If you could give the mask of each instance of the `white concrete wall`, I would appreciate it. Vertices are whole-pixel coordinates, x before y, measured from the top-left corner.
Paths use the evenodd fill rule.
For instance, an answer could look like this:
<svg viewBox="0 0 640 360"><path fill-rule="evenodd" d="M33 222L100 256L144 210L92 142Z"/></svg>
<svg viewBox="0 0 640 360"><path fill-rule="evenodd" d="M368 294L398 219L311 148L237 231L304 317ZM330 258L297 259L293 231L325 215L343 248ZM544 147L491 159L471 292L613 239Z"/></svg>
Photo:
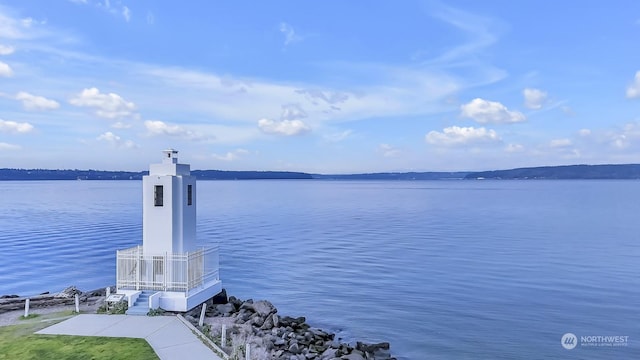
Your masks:
<svg viewBox="0 0 640 360"><path fill-rule="evenodd" d="M145 254L163 254L166 252L173 252L172 237L175 225L173 218L172 204L173 194L173 178L169 176L148 175L143 177L143 250ZM154 193L156 185L163 185L163 206L154 206Z"/></svg>
<svg viewBox="0 0 640 360"><path fill-rule="evenodd" d="M183 197L182 198L182 230L183 252L191 252L196 250L196 221L197 217L196 204L197 193L196 186L196 181L195 177L189 176L182 176L183 181L182 190ZM187 192L188 185L192 185L192 205L187 205Z"/></svg>
<svg viewBox="0 0 640 360"><path fill-rule="evenodd" d="M151 164L149 175L143 177L143 250L145 254L155 254L192 252L196 250L196 200L197 194L195 177L190 176L190 166L186 164L179 164L168 162L164 162L160 164ZM163 185L163 206L154 206L154 193L156 185ZM187 205L187 193L188 185L192 185L192 205Z"/></svg>

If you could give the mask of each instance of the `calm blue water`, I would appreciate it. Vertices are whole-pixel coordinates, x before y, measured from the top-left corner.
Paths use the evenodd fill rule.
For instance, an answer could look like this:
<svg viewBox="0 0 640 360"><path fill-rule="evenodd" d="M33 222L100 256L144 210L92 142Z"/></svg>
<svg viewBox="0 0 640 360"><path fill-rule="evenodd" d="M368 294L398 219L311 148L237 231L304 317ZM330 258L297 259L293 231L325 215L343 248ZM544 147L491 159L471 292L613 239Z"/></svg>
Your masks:
<svg viewBox="0 0 640 360"><path fill-rule="evenodd" d="M310 323L336 332L346 339L391 342L393 352L402 359L533 359L554 358L587 359L640 358L640 279L638 275L640 255L640 181L440 181L436 182L276 181L202 181L198 183L198 234L200 241L221 243L221 276L229 293L240 298L270 299L284 315L305 315ZM115 250L141 244L141 182L60 181L56 182L0 182L0 294L28 294L59 290L72 284L86 290L115 283ZM629 335L627 347L581 347L566 351L560 344L561 335L568 331L580 335Z"/></svg>

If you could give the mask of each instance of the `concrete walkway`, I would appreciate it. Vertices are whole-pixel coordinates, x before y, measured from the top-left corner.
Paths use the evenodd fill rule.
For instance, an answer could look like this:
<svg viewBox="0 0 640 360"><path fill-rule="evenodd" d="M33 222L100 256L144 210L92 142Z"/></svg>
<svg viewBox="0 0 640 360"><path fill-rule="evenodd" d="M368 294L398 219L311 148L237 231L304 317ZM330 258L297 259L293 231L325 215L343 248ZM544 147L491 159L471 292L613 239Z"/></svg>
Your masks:
<svg viewBox="0 0 640 360"><path fill-rule="evenodd" d="M159 316L153 317L141 316L113 315L81 314L39 331L35 334L47 334L85 336L122 337L135 338L142 338L146 340L162 360L181 360L186 358L200 360L221 360L218 356L209 348L183 323L175 316Z"/></svg>

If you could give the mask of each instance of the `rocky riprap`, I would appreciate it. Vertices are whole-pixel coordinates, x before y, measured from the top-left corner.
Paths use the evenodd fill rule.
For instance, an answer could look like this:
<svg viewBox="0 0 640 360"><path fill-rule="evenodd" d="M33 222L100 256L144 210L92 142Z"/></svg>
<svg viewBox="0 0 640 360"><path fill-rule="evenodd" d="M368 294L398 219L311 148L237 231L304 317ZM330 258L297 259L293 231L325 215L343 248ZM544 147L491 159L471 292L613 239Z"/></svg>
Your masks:
<svg viewBox="0 0 640 360"><path fill-rule="evenodd" d="M227 346L222 349L229 354L243 353L245 344L250 343L252 358L265 359L310 360L331 360L335 359L354 360L363 360L367 359L386 360L396 359L390 356L389 346L387 342L372 344L358 342L354 345L343 343L336 339L334 334L312 327L306 323L305 317L298 317L280 316L275 306L268 301L264 300L254 301L250 299L245 301L240 300L232 296L227 299L225 292L208 301L204 325L198 328L219 344L221 335L221 327L224 323L227 328ZM184 315L197 328L201 309L200 305Z"/></svg>
<svg viewBox="0 0 640 360"><path fill-rule="evenodd" d="M64 305L75 305L75 295L79 294L79 302L82 304L94 304L99 302L103 302L106 294L106 289L99 289L91 291L82 292L74 286L70 286L62 291L54 294L45 293L38 295L26 297L21 297L17 295L6 295L0 296L0 314L5 312L24 309L26 298L30 299L29 307L32 309L37 308L41 308ZM115 293L115 287L111 289Z"/></svg>

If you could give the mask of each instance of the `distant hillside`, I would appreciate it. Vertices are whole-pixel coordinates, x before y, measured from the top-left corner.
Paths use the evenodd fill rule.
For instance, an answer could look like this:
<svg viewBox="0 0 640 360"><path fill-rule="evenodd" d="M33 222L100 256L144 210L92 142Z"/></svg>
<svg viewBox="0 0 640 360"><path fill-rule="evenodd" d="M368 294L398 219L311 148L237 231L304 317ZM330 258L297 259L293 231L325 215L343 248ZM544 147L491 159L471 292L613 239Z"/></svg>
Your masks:
<svg viewBox="0 0 640 360"><path fill-rule="evenodd" d="M625 164L623 165L580 165L537 167L477 172L422 172L347 174L329 175L279 171L233 171L211 170L192 170L191 174L200 180L252 180L275 179L307 179L330 180L434 180L487 179L640 179L640 164ZM0 170L0 181L5 180L141 180L148 172L144 171L138 172L91 170L10 169L5 168Z"/></svg>
<svg viewBox="0 0 640 360"><path fill-rule="evenodd" d="M147 172L104 171L98 170L60 170L38 169L9 169L5 168L0 170L0 180L141 180L143 175L147 175Z"/></svg>
<svg viewBox="0 0 640 360"><path fill-rule="evenodd" d="M408 172L406 173L376 173L356 174L334 175L328 175L314 174L312 178L327 180L428 180L463 179L469 172Z"/></svg>
<svg viewBox="0 0 640 360"><path fill-rule="evenodd" d="M0 180L141 180L143 176L149 173L146 171L137 172L115 171L89 170L59 170L37 169L9 169L5 168L0 170ZM209 170L194 170L190 173L200 180L241 180L264 179L313 179L310 174L291 172L263 171L231 171Z"/></svg>
<svg viewBox="0 0 640 360"><path fill-rule="evenodd" d="M306 173L296 172L266 171L232 171L210 170L192 170L190 173L200 180L245 180L268 179L313 179L312 175Z"/></svg>
<svg viewBox="0 0 640 360"><path fill-rule="evenodd" d="M564 179L640 179L640 164L621 164L619 165L580 165L554 166L523 168L477 172L473 172L466 175L464 179Z"/></svg>

